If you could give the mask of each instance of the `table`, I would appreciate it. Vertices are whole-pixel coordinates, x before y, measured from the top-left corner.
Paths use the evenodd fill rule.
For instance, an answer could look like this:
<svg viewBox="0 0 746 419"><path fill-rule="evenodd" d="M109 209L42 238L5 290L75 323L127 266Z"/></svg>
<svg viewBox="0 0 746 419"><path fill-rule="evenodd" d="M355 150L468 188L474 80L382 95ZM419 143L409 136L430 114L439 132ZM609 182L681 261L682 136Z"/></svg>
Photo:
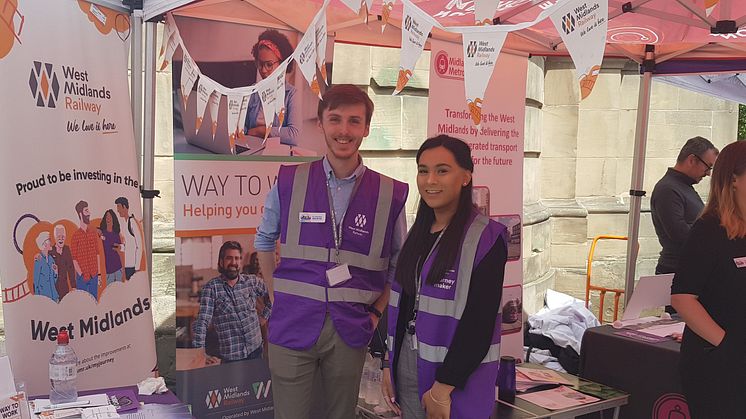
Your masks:
<svg viewBox="0 0 746 419"><path fill-rule="evenodd" d="M585 333L582 341L580 359L580 376L630 393L629 404L621 409L621 418L664 418L673 417L690 418L689 410L682 392L678 367L680 352L680 344L673 340L656 343L648 343L616 335L613 327L606 325L588 329Z"/></svg>
<svg viewBox="0 0 746 419"><path fill-rule="evenodd" d="M490 419L538 419L542 418L561 419L573 418L588 414L600 412L602 418L611 417L618 419L621 406L627 404L629 395L606 385L597 383L568 374L561 374L573 383L571 388L589 393L601 399L597 402L560 410L548 410L517 397L512 404L497 400ZM391 413L383 414L378 414L373 411L374 407L361 400L358 404L358 418L373 419L382 419L394 417ZM538 365L522 364L534 368L546 368ZM608 416L603 416L607 411L611 411Z"/></svg>

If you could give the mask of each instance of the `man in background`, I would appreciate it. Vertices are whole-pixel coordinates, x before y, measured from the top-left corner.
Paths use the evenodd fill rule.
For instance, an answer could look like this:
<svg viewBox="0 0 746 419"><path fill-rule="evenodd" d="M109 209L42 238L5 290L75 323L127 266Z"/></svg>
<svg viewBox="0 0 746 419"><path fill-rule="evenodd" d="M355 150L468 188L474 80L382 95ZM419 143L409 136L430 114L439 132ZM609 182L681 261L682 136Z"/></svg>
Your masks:
<svg viewBox="0 0 746 419"><path fill-rule="evenodd" d="M124 197L120 197L115 200L117 211L120 218L120 224L122 227L122 234L124 238L124 248L125 260L124 262L126 279L129 280L136 271L142 270L140 261L143 255L142 238L142 232L139 224L133 215L129 214L129 206L128 199Z"/></svg>
<svg viewBox="0 0 746 419"><path fill-rule="evenodd" d="M651 197L651 210L654 227L662 248L656 269L656 274L674 273L678 265L678 261L682 247L688 236L693 224L704 208L703 202L693 186L710 174L719 152L717 148L707 139L698 136L689 139L681 149L674 167L668 169L666 173L654 187Z"/></svg>

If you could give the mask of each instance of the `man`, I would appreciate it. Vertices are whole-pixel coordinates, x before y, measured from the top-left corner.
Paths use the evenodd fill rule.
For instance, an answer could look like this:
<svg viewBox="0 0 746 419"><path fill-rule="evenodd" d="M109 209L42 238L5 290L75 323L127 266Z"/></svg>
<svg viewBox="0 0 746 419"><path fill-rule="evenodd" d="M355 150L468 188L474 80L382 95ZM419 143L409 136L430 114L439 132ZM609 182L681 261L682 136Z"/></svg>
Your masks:
<svg viewBox="0 0 746 419"><path fill-rule="evenodd" d="M34 259L34 269L33 274L34 294L47 296L54 301L59 303L59 296L55 286L58 275L58 270L53 258L50 254L51 246L50 234L46 231L39 233L35 241L40 252Z"/></svg>
<svg viewBox="0 0 746 419"><path fill-rule="evenodd" d="M407 185L384 176L364 166L358 151L364 137L368 135L374 104L363 91L352 85L337 85L327 90L318 106L318 125L325 137L327 152L323 160L280 168L277 182L266 199L265 210L255 241L261 268L274 301L273 314L269 323L269 356L276 419L301 419L309 417L314 377L320 375L325 395L326 419L348 419L354 417L366 348L386 306L396 259L406 233L404 206L408 190ZM281 244L281 260L275 266L275 242L279 237Z"/></svg>
<svg viewBox="0 0 746 419"><path fill-rule="evenodd" d="M677 267L681 249L689 234L690 229L704 207L703 201L692 186L710 174L719 152L717 148L707 139L698 136L689 139L681 149L674 167L668 169L666 173L654 187L651 197L651 210L654 227L662 248L656 269L655 274L674 273Z"/></svg>
<svg viewBox="0 0 746 419"><path fill-rule="evenodd" d="M123 197L119 197L115 201L117 212L120 218L120 224L122 227L122 234L124 238L123 248L125 256L125 277L128 281L136 271L141 270L141 259L143 255L142 238L142 233L140 225L133 215L129 214L129 203L127 198Z"/></svg>
<svg viewBox="0 0 746 419"><path fill-rule="evenodd" d="M219 342L219 352L217 357L202 353L206 364L214 364L220 360L224 363L259 358L261 357L263 341L261 334L259 316L256 310L256 300L261 299L267 302L260 316L268 320L271 310L268 292L263 282L254 275L241 274L242 247L237 241L225 241L219 250L218 265L219 276L209 281L202 289L200 295L200 306L198 316L193 326L194 330L193 347L204 350L208 326L212 323L217 333Z"/></svg>
<svg viewBox="0 0 746 419"><path fill-rule="evenodd" d="M67 293L76 287L75 269L71 252L70 247L65 244L66 236L66 227L62 224L58 224L54 226L54 236L55 242L50 252L54 260L58 270L58 278L56 284L56 288L61 301Z"/></svg>
<svg viewBox="0 0 746 419"><path fill-rule="evenodd" d="M81 200L76 204L75 209L79 219L79 228L73 235L71 241L71 251L73 259L73 263L76 273L76 288L88 292L97 300L98 298L99 276L99 256L99 241L100 239L98 230L90 225L90 212L87 202Z"/></svg>

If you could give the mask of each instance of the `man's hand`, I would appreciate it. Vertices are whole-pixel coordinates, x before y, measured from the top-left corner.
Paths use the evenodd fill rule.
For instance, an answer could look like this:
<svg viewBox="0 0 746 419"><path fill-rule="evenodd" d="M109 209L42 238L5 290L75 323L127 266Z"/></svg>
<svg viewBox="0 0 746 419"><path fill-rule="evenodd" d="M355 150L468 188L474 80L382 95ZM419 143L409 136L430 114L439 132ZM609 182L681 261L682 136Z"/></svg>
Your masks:
<svg viewBox="0 0 746 419"><path fill-rule="evenodd" d="M374 313L369 313L369 318L370 316L372 326L372 330L375 330L377 327L380 320Z"/></svg>

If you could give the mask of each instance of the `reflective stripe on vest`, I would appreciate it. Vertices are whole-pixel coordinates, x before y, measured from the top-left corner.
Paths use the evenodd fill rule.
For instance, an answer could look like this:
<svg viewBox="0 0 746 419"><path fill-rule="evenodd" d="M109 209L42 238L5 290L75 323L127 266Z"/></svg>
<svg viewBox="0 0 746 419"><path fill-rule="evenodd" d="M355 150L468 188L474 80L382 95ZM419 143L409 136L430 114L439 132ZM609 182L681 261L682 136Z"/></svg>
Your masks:
<svg viewBox="0 0 746 419"><path fill-rule="evenodd" d="M392 288L390 292L389 301L389 305L393 307L398 308L399 306L399 302L401 297L400 293Z"/></svg>
<svg viewBox="0 0 746 419"><path fill-rule="evenodd" d="M333 288L328 288L328 300L327 297L327 287L286 279L274 277L274 290L283 293L307 298L322 302L349 302L356 303L371 304L377 300L381 294L380 292L341 287Z"/></svg>
<svg viewBox="0 0 746 419"><path fill-rule="evenodd" d="M332 262L332 249L325 247L305 245L300 245L301 222L295 215L303 211L304 203L309 179L310 165L305 164L297 166L293 182L286 236L286 241L282 245L282 257L291 258L320 262ZM379 198L377 202L374 227L370 239L370 249L367 255L340 249L339 258L341 263L372 271L382 271L387 269L389 264L389 257L380 257L382 253L388 220L388 216L393 198L393 180L384 176L379 176ZM331 201L328 205L334 205ZM345 220L339 220L340 224Z"/></svg>
<svg viewBox="0 0 746 419"><path fill-rule="evenodd" d="M420 341L418 341L418 353L420 358L426 361L434 363L443 363L448 352L448 347L442 346L433 346ZM490 345L488 352L481 362L482 363L497 362L500 357L500 343L495 343Z"/></svg>

